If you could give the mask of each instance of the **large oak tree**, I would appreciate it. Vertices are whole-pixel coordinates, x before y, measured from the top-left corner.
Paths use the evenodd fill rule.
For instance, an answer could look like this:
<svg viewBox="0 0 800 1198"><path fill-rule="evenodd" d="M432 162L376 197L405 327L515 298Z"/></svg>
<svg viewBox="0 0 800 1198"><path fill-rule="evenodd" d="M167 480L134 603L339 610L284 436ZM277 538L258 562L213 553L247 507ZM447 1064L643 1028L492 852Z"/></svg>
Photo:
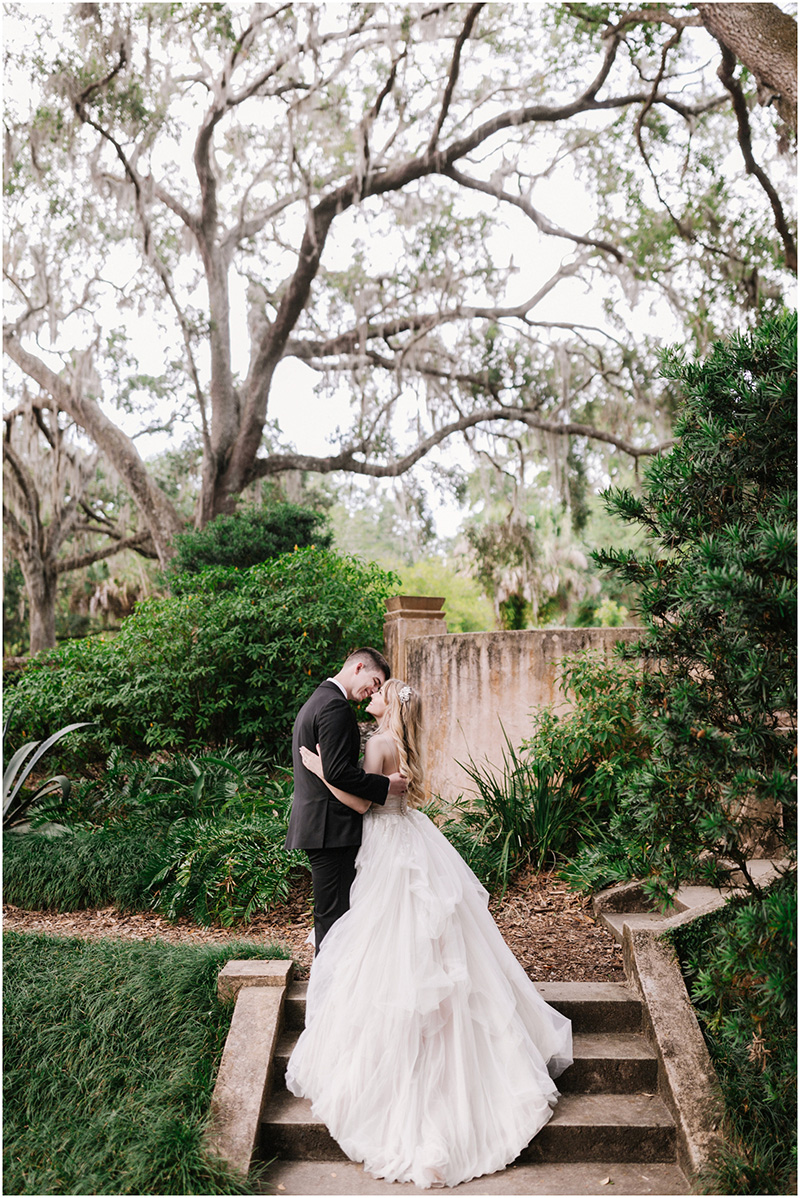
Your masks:
<svg viewBox="0 0 800 1198"><path fill-rule="evenodd" d="M6 111L7 296L6 358L86 431L124 479L163 562L181 520L122 426L172 379L172 410L197 423L204 458L197 524L228 510L252 481L292 469L397 477L454 434L513 426L551 437L592 438L635 456L652 452L668 433L647 363L647 336L632 334L627 314L658 302L701 346L735 315L778 302L795 252L780 161L758 161L775 150L767 109L752 109L735 54L757 71L762 101L788 96L786 56L764 46L752 67L719 9L736 7L751 28L776 6L414 4L284 5L184 5L76 4L55 31L52 17L8 6L19 33L10 52L16 72L42 82L30 112L12 94ZM320 406L344 378L353 395L352 420L329 455L264 449L275 372L287 357L308 364L320 377ZM608 323L601 329L553 312L550 301L576 282L607 294ZM549 187L552 178L589 191L591 215L572 228ZM146 316L165 347L158 380L138 368L135 339ZM517 220L515 259L497 260L491 232L505 213ZM556 266L543 267L549 241L562 248ZM519 273L528 291L509 299ZM737 138L744 152L731 166Z"/></svg>

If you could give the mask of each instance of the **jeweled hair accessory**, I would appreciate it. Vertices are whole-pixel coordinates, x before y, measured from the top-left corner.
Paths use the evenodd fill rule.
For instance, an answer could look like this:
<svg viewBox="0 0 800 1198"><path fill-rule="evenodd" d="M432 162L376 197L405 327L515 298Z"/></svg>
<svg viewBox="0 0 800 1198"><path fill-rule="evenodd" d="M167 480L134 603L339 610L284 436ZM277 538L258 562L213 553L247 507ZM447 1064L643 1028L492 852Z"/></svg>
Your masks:
<svg viewBox="0 0 800 1198"><path fill-rule="evenodd" d="M401 704L405 703L412 697L412 689L409 685L405 685L398 690L398 697Z"/></svg>

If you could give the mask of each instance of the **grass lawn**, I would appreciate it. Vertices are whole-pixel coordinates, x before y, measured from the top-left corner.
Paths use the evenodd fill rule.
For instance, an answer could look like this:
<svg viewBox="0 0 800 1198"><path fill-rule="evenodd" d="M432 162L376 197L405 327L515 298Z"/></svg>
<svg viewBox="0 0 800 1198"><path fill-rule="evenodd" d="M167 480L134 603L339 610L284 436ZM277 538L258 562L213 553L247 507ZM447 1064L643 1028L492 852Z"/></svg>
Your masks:
<svg viewBox="0 0 800 1198"><path fill-rule="evenodd" d="M4 935L4 1194L229 1194L252 1193L217 1160L203 1153L202 1137L214 1081L232 1013L232 1004L221 1005L216 998L216 976L227 959L284 957L282 949L243 943L198 946L116 940L89 941L10 932Z"/></svg>

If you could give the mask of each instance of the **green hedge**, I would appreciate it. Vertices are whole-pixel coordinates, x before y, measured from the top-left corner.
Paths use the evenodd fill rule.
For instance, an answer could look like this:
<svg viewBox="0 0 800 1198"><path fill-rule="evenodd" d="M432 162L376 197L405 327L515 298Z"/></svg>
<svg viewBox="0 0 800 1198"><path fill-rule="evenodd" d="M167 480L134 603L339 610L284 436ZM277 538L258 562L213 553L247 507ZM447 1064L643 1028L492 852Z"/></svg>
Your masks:
<svg viewBox="0 0 800 1198"><path fill-rule="evenodd" d="M296 712L321 679L337 670L347 653L364 644L381 644L386 598L397 585L394 576L371 564L324 549L307 547L245 570L217 567L196 575L193 592L170 598L144 600L113 640L77 640L34 658L17 684L9 736L16 743L45 736L54 729L77 720L94 720L95 726L71 737L62 754L102 757L117 743L144 750L218 744L230 739L243 746L259 745L283 763L290 759L290 735Z"/></svg>

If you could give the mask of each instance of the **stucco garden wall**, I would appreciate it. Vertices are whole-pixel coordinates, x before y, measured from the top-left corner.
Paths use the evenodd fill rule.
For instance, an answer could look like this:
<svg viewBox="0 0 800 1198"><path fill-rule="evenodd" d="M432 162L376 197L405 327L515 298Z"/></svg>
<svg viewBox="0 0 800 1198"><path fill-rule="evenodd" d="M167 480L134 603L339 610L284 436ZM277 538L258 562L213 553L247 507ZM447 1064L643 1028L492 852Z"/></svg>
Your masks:
<svg viewBox="0 0 800 1198"><path fill-rule="evenodd" d="M428 793L451 799L469 788L470 780L458 764L471 757L477 762L501 763L504 743L502 726L515 747L531 733L531 712L546 704L560 702L566 711L569 706L556 682L557 664L565 654L598 649L610 655L617 640L632 641L642 634L639 628L580 628L411 636L404 641L404 661L393 662L393 672L411 682L424 697L425 729L425 768Z"/></svg>

